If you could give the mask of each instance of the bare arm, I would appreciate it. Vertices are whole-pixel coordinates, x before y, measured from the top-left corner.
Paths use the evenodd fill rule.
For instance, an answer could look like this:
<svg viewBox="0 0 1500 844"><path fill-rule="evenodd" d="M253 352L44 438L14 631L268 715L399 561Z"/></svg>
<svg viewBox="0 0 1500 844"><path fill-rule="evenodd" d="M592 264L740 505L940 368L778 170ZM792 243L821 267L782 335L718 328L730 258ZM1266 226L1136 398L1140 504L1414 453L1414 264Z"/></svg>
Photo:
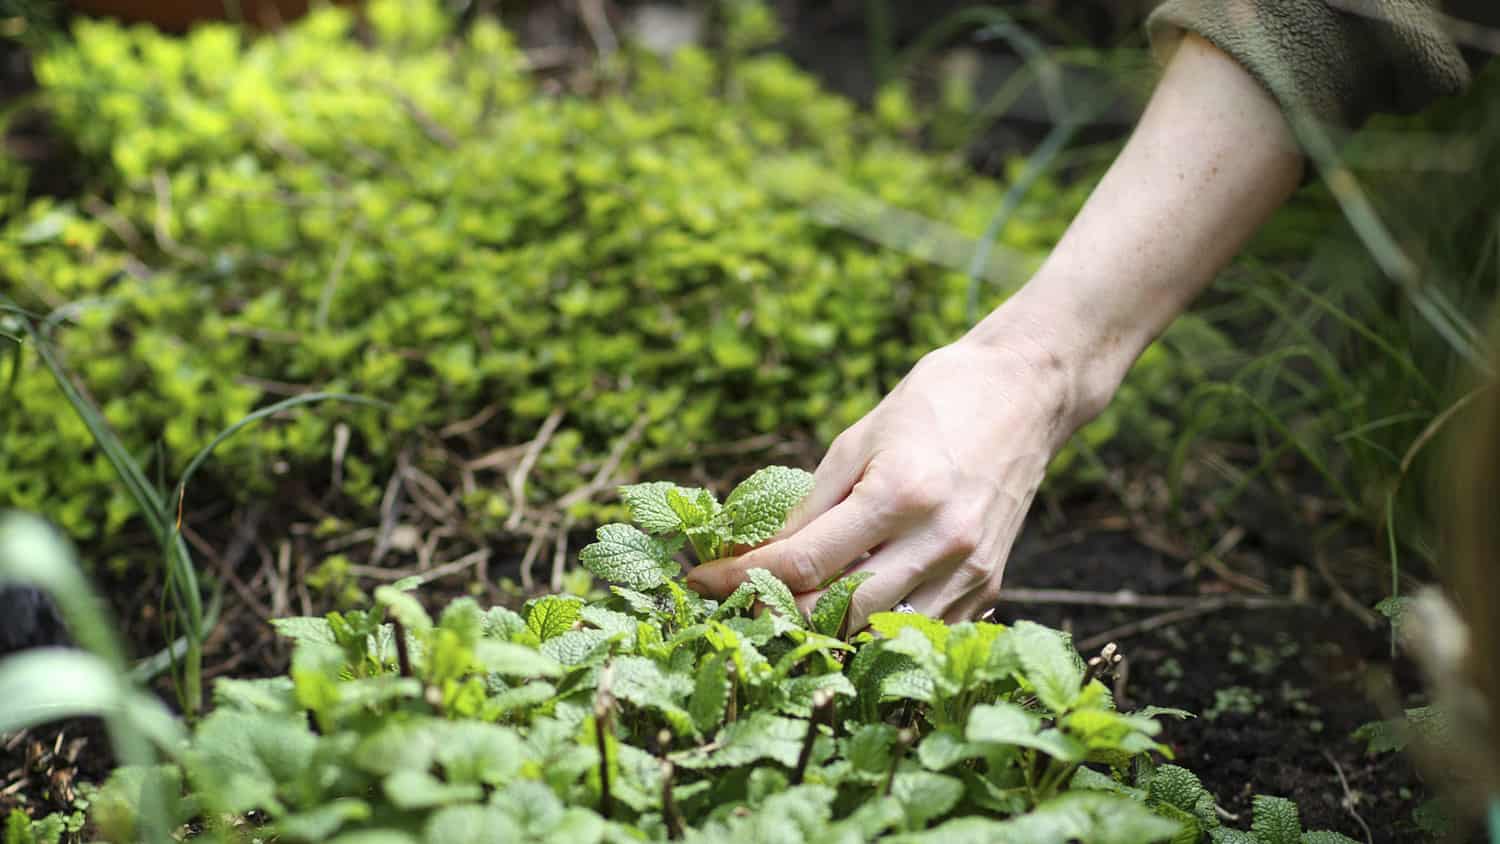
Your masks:
<svg viewBox="0 0 1500 844"><path fill-rule="evenodd" d="M779 538L742 556L704 565L689 573L689 582L704 593L724 596L736 586L749 568L766 567L788 583L806 609L816 600L818 585L843 570L869 570L875 575L856 592L849 629L860 629L868 615L907 600L920 612L954 621L971 618L997 600L1007 557L1048 463L1074 431L1104 408L1135 358L1197 295L1295 188L1302 173L1302 160L1278 105L1240 65L1203 39L1188 35L1174 56L1131 138L1042 268L1026 286L957 342L926 355L878 407L836 439L816 473L816 487Z"/></svg>

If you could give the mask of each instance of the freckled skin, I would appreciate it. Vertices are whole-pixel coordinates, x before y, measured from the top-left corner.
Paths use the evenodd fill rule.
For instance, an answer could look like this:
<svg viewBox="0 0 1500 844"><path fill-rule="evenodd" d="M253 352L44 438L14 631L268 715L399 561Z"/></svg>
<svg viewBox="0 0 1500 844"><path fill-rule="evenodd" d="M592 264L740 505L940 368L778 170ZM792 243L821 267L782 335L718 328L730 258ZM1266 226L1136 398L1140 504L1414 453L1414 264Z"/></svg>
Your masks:
<svg viewBox="0 0 1500 844"><path fill-rule="evenodd" d="M951 621L973 618L992 606L999 593L1005 562L1048 463L1077 428L1103 410L1137 356L1203 289L1300 182L1303 164L1288 126L1274 100L1237 62L1196 35L1182 39L1133 135L1040 270L1024 287L957 342L925 356L879 406L838 438L816 472L814 490L770 544L693 570L688 582L701 592L722 597L732 592L750 568L765 567L790 584L805 612L818 599L818 585L844 570L873 572L851 601L849 630L859 630L868 616L906 599L920 612Z"/></svg>

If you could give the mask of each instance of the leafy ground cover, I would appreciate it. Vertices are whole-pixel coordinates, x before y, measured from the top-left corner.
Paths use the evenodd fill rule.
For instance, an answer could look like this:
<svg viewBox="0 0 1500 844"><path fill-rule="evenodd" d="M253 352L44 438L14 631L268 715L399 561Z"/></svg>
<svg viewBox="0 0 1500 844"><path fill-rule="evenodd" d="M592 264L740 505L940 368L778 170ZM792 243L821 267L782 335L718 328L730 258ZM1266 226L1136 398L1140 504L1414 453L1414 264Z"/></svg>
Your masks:
<svg viewBox="0 0 1500 844"><path fill-rule="evenodd" d="M785 586L763 571L723 603L701 599L681 585L672 552L709 530L728 542L774 532L811 484L805 472L773 466L750 477L719 506L700 492L657 483L623 490L637 525L607 524L580 560L610 588L594 600L555 595L534 599L519 613L460 597L433 619L404 583L379 588L371 608L276 621L278 632L297 642L287 676L216 681L214 710L185 735L138 704L112 701L108 682L89 693L121 732L141 731L159 743L163 764L120 768L88 801L85 826L111 842L159 837L165 829L203 841L451 842L504 840L893 841L1141 842L1201 840L1287 844L1351 840L1328 831L1304 833L1295 802L1257 795L1247 830L1225 826L1211 794L1187 768L1162 763L1161 720L1189 714L1150 706L1122 713L1103 681L1118 663L1112 645L1085 662L1065 635L1033 622L944 624L915 614L880 613L854 637L839 635L857 581L836 583L805 618ZM40 521L13 516L0 526L0 570L9 578L66 586L62 545ZM5 844L58 841L70 822L60 815L33 821L17 810L7 820ZM22 680L72 656L41 650L0 663L0 681ZM17 685L7 723L24 725L56 699L54 691ZM94 608L76 593L63 601L69 616Z"/></svg>

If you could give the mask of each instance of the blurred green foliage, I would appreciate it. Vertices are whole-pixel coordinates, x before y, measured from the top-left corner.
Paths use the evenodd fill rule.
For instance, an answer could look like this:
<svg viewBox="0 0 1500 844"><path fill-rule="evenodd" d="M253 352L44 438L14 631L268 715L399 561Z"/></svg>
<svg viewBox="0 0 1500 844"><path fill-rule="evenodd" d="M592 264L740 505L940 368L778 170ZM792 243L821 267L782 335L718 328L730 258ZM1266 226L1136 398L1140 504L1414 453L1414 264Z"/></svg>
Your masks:
<svg viewBox="0 0 1500 844"><path fill-rule="evenodd" d="M646 420L620 477L685 465L704 446L766 433L809 433L824 442L868 411L920 355L966 330L967 276L870 243L816 220L806 202L851 188L976 238L1000 201L1001 185L974 175L954 156L920 153L900 130L909 107L886 98L885 121L861 113L776 54L753 54L768 19L741 9L722 55L688 47L667 58L626 49L601 65L577 93L533 71L507 30L485 18L458 32L438 3L371 2L365 23L326 7L278 35L252 39L230 26L203 26L184 38L80 19L71 38L36 59L44 100L87 171L84 197L24 200L25 172L6 162L0 266L6 292L37 313L63 309L55 335L67 364L141 463L171 477L215 433L290 390L336 390L386 400L395 409L332 408L257 427L221 444L210 471L228 496L267 495L289 477L323 488L338 418L352 427L339 490L356 511L372 512L400 447L414 434L495 409L463 451L529 441L554 408L563 419L526 484L532 501L550 501L577 487L635 422ZM0 505L43 511L79 540L116 537L135 515L131 500L49 376L27 355L0 436ZM1180 366L1166 348L1152 348L1118 402L1081 440L1098 445L1122 427L1164 434L1147 400L1170 401ZM1039 256L1058 238L1089 185L1062 187L1043 179L1004 229L1005 247ZM471 522L494 530L515 504L496 493L465 496ZM344 575L330 567L323 587L354 597ZM981 304L995 306L1004 293L985 288ZM423 467L447 482L452 464Z"/></svg>

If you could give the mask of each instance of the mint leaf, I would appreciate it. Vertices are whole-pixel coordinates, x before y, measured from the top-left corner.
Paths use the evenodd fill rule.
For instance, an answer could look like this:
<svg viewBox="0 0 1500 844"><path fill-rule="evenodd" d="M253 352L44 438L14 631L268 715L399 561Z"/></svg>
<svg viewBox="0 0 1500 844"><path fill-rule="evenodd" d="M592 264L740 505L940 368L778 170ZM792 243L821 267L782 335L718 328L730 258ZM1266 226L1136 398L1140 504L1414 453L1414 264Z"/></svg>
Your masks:
<svg viewBox="0 0 1500 844"><path fill-rule="evenodd" d="M808 726L805 720L780 717L760 711L729 724L721 731L718 748L708 752L698 749L686 752L674 760L679 767L691 769L724 767L737 768L762 760L769 759L787 767L795 766Z"/></svg>
<svg viewBox="0 0 1500 844"><path fill-rule="evenodd" d="M307 641L336 644L330 624L324 617L303 617L273 618L270 623L276 632L295 641Z"/></svg>
<svg viewBox="0 0 1500 844"><path fill-rule="evenodd" d="M758 545L774 535L782 528L791 509L812 491L813 475L803 470L779 466L770 466L757 471L734 489L726 499L718 518L727 526L728 541L739 544Z"/></svg>
<svg viewBox="0 0 1500 844"><path fill-rule="evenodd" d="M896 774L892 783L891 796L899 802L905 810L907 827L919 829L925 827L928 822L945 814L958 802L964 791L963 783L955 778L926 771L904 771Z"/></svg>
<svg viewBox="0 0 1500 844"><path fill-rule="evenodd" d="M1054 729L1039 731L1040 717L1006 701L997 703L977 706L972 710L965 732L965 738L972 742L984 742L1033 748L1042 751L1055 758L1067 762L1083 761L1087 749L1077 740Z"/></svg>
<svg viewBox="0 0 1500 844"><path fill-rule="evenodd" d="M526 621L527 627L543 642L561 635L571 629L580 616L583 604L576 598L561 596L548 596L538 600L532 604L527 612Z"/></svg>
<svg viewBox="0 0 1500 844"><path fill-rule="evenodd" d="M715 620L723 620L742 610L749 608L754 604L758 591L754 583L746 581L740 584L729 597L724 600L710 617Z"/></svg>
<svg viewBox="0 0 1500 844"><path fill-rule="evenodd" d="M521 840L521 831L511 818L496 808L473 805L461 805L443 808L431 816L424 828L423 839L426 844L489 844L496 841Z"/></svg>
<svg viewBox="0 0 1500 844"><path fill-rule="evenodd" d="M559 677L563 673L562 667L557 661L530 647L514 643L492 640L482 640L475 645L475 660L487 671L509 677Z"/></svg>
<svg viewBox="0 0 1500 844"><path fill-rule="evenodd" d="M812 627L820 633L830 636L838 636L843 632L842 628L854 593L861 584L874 575L871 571L859 571L851 574L837 581L826 589L818 599L811 614Z"/></svg>
<svg viewBox="0 0 1500 844"><path fill-rule="evenodd" d="M1035 623L1023 620L1016 623L1010 630L1018 657L1028 680L1036 691L1038 699L1052 711L1059 713L1067 709L1079 695L1084 671L1077 655L1058 632Z"/></svg>
<svg viewBox="0 0 1500 844"><path fill-rule="evenodd" d="M1256 795L1253 800L1251 831L1262 844L1300 844L1302 832L1298 809L1295 803L1284 798L1262 795Z"/></svg>
<svg viewBox="0 0 1500 844"><path fill-rule="evenodd" d="M674 483L663 481L620 486L618 494L630 513L631 520L642 530L650 534L658 535L681 530L681 521L667 501L668 492L677 488Z"/></svg>
<svg viewBox="0 0 1500 844"><path fill-rule="evenodd" d="M672 558L671 552L662 542L629 525L616 523L603 525L596 532L598 541L587 546L580 553L580 560L588 571L606 581L636 590L648 590L662 585L669 577L678 573L680 567Z"/></svg>
<svg viewBox="0 0 1500 844"><path fill-rule="evenodd" d="M805 628L807 623L800 610L790 589L779 579L768 570L759 568L746 571L748 582L752 584L761 602L786 619Z"/></svg>
<svg viewBox="0 0 1500 844"><path fill-rule="evenodd" d="M719 726L725 715L729 692L728 662L729 654L721 652L708 657L700 664L688 708L694 723L700 732L710 734Z"/></svg>

